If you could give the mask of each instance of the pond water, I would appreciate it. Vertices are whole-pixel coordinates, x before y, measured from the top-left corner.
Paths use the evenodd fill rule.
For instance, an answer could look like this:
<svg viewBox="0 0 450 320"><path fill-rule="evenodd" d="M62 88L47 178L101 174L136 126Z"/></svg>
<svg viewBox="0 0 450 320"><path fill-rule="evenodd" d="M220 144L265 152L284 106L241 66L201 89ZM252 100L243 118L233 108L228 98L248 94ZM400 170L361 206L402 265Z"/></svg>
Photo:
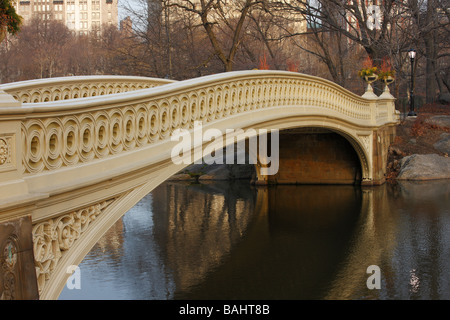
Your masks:
<svg viewBox="0 0 450 320"><path fill-rule="evenodd" d="M165 183L148 195L118 221L93 248L80 265L81 289L72 291L65 287L59 299L115 299L136 300L219 299L286 299L450 299L450 185L446 180L423 183L406 183L368 188L352 186L288 186L254 187L245 182L199 184ZM366 282L373 275L366 270L371 266L379 266L380 289L369 289Z"/></svg>

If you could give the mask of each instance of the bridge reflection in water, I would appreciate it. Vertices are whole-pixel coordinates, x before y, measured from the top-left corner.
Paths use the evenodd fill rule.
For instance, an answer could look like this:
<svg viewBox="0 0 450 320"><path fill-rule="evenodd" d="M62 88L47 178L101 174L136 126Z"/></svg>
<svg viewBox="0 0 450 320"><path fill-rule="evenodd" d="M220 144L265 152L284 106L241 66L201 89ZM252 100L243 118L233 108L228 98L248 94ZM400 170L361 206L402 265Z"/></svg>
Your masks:
<svg viewBox="0 0 450 320"><path fill-rule="evenodd" d="M80 266L82 274L82 290L63 290L60 299L288 299L450 299L450 210L449 187L447 183L435 182L424 185L388 185L367 189L350 186L283 186L250 188L248 183L197 185L188 186L176 183L167 183L159 187L136 206L97 244ZM371 291L366 286L368 275L365 270L371 265L378 265L382 272L382 289Z"/></svg>

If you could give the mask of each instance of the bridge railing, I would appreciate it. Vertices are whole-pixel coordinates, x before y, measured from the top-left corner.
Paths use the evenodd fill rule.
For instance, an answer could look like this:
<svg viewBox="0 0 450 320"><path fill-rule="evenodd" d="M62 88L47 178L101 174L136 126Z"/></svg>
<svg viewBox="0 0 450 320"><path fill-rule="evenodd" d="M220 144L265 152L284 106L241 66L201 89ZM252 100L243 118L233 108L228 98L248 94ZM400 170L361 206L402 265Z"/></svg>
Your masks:
<svg viewBox="0 0 450 320"><path fill-rule="evenodd" d="M73 76L69 77L63 77L43 79L24 81L0 85L0 89L14 97L18 101L24 103L32 103L56 101L106 95L151 88L158 86L175 82L176 81L163 79L131 76Z"/></svg>
<svg viewBox="0 0 450 320"><path fill-rule="evenodd" d="M0 188L7 191L0 193L0 202L16 194L23 194L23 178L75 167L94 161L101 160L139 149L169 138L172 132L178 128L192 129L195 121L209 123L241 114L255 115L254 111L277 107L282 114L287 108L294 108L304 115L318 115L342 120L359 127L372 128L397 121L392 98L369 99L358 96L334 83L317 77L296 73L277 71L241 71L221 74L172 83L162 80L142 79L140 86L165 83L166 85L137 90L139 85L130 86L130 80L122 88L136 90L113 95L118 80L105 81L109 77L79 77L77 84L55 80L32 81L0 87L8 93L22 92L18 99L33 99L44 100L48 98L49 102L25 103L18 106L0 107ZM91 97L57 101L58 94L67 93L68 97L80 97L84 91L90 92ZM11 182L5 183L5 178ZM102 92L108 95L101 96Z"/></svg>

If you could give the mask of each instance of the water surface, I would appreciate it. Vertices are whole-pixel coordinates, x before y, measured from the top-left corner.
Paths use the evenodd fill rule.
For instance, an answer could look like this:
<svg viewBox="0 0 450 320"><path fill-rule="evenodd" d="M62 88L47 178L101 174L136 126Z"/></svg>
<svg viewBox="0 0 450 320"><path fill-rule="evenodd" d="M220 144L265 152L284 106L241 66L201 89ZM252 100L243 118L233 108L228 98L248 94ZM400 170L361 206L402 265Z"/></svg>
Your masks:
<svg viewBox="0 0 450 320"><path fill-rule="evenodd" d="M447 180L423 183L403 183L395 186L387 185L367 189L353 186L298 186L252 187L246 182L189 185L177 183L167 183L157 188L124 216L95 246L80 265L81 275L81 290L64 289L59 299L136 299L155 300L192 299L450 299L450 194ZM381 290L368 290L366 282L369 276L366 269L372 265L379 266L381 271Z"/></svg>

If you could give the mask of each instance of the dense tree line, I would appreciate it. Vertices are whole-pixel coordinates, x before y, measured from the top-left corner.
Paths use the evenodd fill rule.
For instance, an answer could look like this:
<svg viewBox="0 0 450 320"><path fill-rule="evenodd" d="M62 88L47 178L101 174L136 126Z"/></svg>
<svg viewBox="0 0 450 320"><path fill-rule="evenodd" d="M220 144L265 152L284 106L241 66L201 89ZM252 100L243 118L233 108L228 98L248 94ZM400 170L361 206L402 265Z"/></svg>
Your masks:
<svg viewBox="0 0 450 320"><path fill-rule="evenodd" d="M375 6L361 6L358 1L330 0L141 0L124 9L133 21L133 30L104 27L101 35L79 36L72 34L65 26L54 21L35 20L21 27L21 31L5 40L0 48L0 82L9 82L37 78L73 75L100 74L118 74L173 78L179 80L227 71L260 68L297 71L328 78L357 93L362 93L364 85L356 74L368 57L378 66L387 61L396 70L397 78L391 91L398 97L407 96L411 69L407 55L408 49L413 48L419 52L416 61L416 91L423 94L429 102L436 100L440 94L449 93L449 30L449 13L448 0L394 0L374 1Z"/></svg>

